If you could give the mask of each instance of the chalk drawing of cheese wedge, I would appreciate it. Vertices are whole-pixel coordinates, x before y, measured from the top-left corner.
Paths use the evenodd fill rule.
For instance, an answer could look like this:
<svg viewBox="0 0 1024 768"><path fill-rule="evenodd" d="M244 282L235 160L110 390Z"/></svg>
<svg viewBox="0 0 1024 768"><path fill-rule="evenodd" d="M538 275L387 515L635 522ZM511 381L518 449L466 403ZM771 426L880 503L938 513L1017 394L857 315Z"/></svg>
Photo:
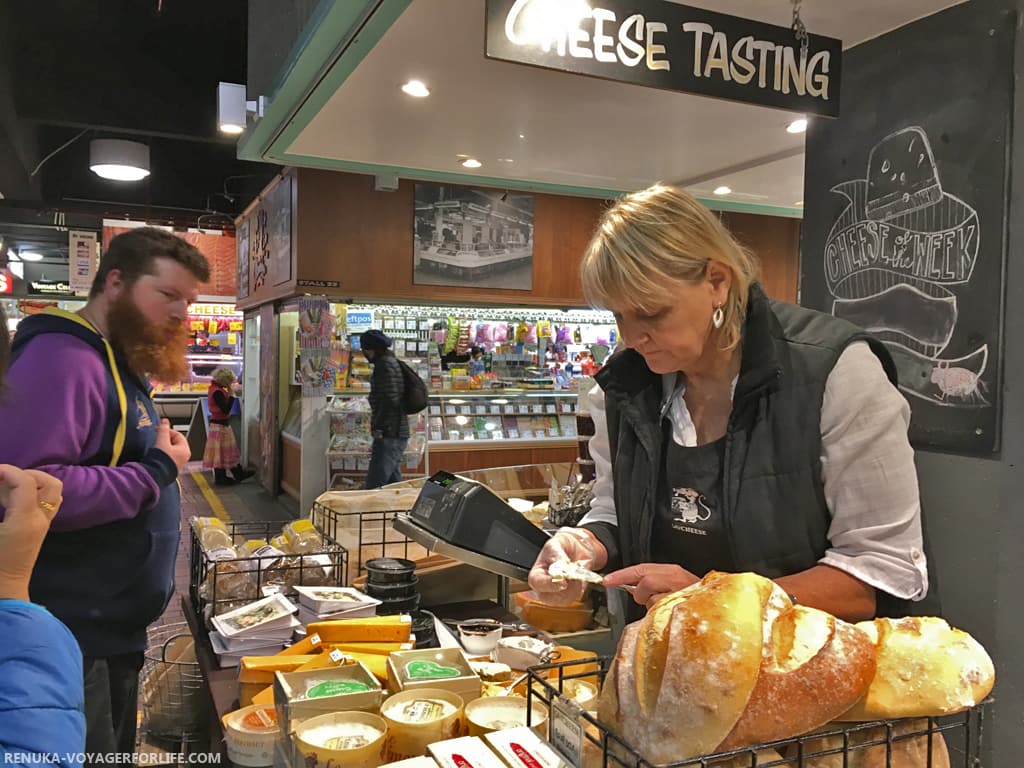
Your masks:
<svg viewBox="0 0 1024 768"><path fill-rule="evenodd" d="M956 297L947 291L940 297L929 295L917 288L906 284L898 284L870 297L858 300L837 299L833 304L832 313L836 316L847 320L875 334L883 341L894 341L920 353L933 356L938 355L949 343L955 329L958 314Z"/></svg>
<svg viewBox="0 0 1024 768"><path fill-rule="evenodd" d="M889 135L873 147L869 156L868 169L868 194L865 213L870 220L885 221L940 202L943 193L934 157L926 135L920 127L909 127Z"/></svg>
<svg viewBox="0 0 1024 768"><path fill-rule="evenodd" d="M989 404L984 395L984 385L982 379L987 365L988 351L987 344L962 357L945 360L938 360L926 357L900 345L891 343L886 345L893 358L899 373L899 386L904 392L937 405L957 407L981 407Z"/></svg>

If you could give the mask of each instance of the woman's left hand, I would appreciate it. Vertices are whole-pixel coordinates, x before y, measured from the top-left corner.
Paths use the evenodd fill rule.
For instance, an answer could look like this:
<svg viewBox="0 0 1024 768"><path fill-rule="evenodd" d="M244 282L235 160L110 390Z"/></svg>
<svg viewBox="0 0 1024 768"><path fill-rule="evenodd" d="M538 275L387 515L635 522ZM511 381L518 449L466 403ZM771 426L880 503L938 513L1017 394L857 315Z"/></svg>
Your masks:
<svg viewBox="0 0 1024 768"><path fill-rule="evenodd" d="M603 582L605 587L633 586L632 595L636 602L649 608L660 599L668 594L685 588L701 580L690 572L675 564L651 563L643 563L612 572L606 575Z"/></svg>

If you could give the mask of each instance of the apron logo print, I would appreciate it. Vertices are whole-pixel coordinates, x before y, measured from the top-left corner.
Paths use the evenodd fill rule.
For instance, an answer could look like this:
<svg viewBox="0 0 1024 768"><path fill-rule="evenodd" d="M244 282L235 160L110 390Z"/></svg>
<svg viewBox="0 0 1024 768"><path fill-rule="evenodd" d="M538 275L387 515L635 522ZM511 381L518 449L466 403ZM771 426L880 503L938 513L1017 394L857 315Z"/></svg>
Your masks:
<svg viewBox="0 0 1024 768"><path fill-rule="evenodd" d="M705 521L711 517L711 511L706 502L706 497L697 490L689 488L674 488L671 503L671 508L674 515L673 527L680 530L690 531L686 526Z"/></svg>

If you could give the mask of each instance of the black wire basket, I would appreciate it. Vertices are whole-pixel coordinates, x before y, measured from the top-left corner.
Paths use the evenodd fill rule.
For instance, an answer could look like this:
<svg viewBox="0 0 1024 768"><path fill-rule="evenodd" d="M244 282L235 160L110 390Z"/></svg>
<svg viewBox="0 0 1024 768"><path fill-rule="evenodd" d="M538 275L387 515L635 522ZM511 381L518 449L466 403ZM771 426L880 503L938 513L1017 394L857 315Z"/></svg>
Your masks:
<svg viewBox="0 0 1024 768"><path fill-rule="evenodd" d="M348 553L346 549L320 530L324 543L322 548L301 554L230 558L213 560L201 545L194 520L190 526L190 597L197 615L208 619L264 597L270 586L289 597L295 595L294 586L347 586ZM248 540L268 540L280 533L282 527L293 521L225 523L227 530L236 546Z"/></svg>
<svg viewBox="0 0 1024 768"><path fill-rule="evenodd" d="M410 558L410 547L413 543L409 538L392 527L396 511L339 511L319 502L314 502L310 516L325 538L337 542L346 542L349 553L348 565L351 570L348 575L348 583L352 583L365 572L365 563L373 558L390 557Z"/></svg>
<svg viewBox="0 0 1024 768"><path fill-rule="evenodd" d="M527 697L531 704L537 699L549 708L549 740L571 764L585 768L804 768L853 768L865 764L895 768L904 764L894 758L894 749L907 740L920 739L923 755L913 768L944 768L947 764L941 753L940 739L944 740L951 768L980 768L985 722L991 699L953 716L867 722L834 723L813 734L667 763L652 764L630 744L618 736L592 712L583 710L567 694L567 681L582 680L601 685L612 661L611 656L585 659L537 665L528 670ZM776 755L766 757L766 750L774 750ZM527 706L528 726L532 708Z"/></svg>

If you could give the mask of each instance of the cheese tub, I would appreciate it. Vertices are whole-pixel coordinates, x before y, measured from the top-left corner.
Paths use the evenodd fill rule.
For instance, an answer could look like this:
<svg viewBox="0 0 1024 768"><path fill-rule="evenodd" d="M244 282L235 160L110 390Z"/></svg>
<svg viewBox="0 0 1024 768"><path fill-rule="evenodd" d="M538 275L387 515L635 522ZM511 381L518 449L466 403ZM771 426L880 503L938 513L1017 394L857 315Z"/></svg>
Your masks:
<svg viewBox="0 0 1024 768"><path fill-rule="evenodd" d="M304 758L306 766L320 768L376 768L383 763L388 731L387 723L379 716L367 712L349 711L320 715L304 721L295 727L294 737L297 748Z"/></svg>
<svg viewBox="0 0 1024 768"><path fill-rule="evenodd" d="M425 755L429 744L463 735L464 727L464 701L460 696L447 690L434 688L417 688L396 694L385 701L381 707L381 715L388 724L389 731L387 760L392 761Z"/></svg>

